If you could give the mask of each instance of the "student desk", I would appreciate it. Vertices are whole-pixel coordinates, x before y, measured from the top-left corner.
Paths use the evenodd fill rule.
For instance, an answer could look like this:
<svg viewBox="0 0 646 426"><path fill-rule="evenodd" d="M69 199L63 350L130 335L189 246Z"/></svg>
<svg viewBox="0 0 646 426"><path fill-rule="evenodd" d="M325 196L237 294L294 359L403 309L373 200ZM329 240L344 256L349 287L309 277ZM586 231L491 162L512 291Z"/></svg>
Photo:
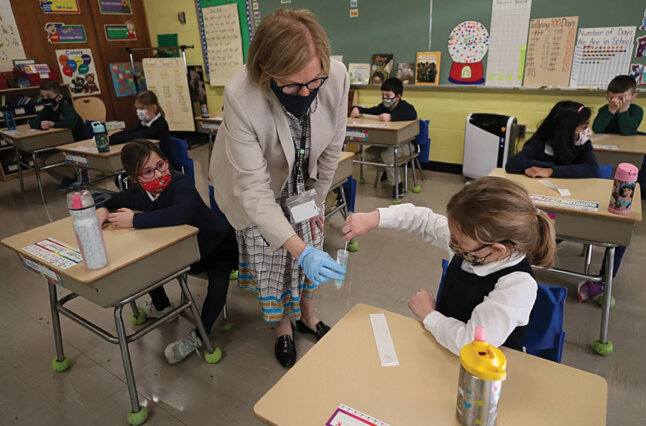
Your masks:
<svg viewBox="0 0 646 426"><path fill-rule="evenodd" d="M53 239L72 248L78 250L71 217L66 218L4 239L0 242L16 252L25 266L47 279L56 351L56 358L51 362L54 371L66 371L70 366L70 359L64 356L59 315L63 314L109 342L120 346L132 409L128 416L128 423L138 425L143 423L147 416L147 407L140 406L138 398L128 344L190 308L207 350L211 354L214 350L205 332L195 303L186 283L186 274L191 264L200 258L197 240L198 229L187 225L171 227L137 230L131 229L120 229L110 226L104 229L103 234L110 264L100 270L87 270L83 261L66 268L57 261L58 257L54 255L53 260L47 260L25 249L47 239ZM136 314L132 322L141 323L146 319L144 312L138 312L134 301L150 291L174 279L178 280L186 301L161 318L147 324L132 334L127 336L122 317L122 308L129 303ZM101 307L113 307L117 337L64 306L67 302L79 296ZM60 300L57 299L56 284L72 292Z"/></svg>
<svg viewBox="0 0 646 426"><path fill-rule="evenodd" d="M46 130L31 129L29 125L23 125L17 126L16 130L1 130L0 135L3 139L13 146L15 150L21 189L24 193L23 169L33 169L35 173L41 197L42 203L46 204L39 171L57 167L66 163L62 162L39 167L37 160L38 154L52 151L53 147L73 141L73 136L70 129L61 128L57 128ZM23 153L30 155L34 166L30 166L23 158Z"/></svg>
<svg viewBox="0 0 646 426"><path fill-rule="evenodd" d="M613 184L612 180L594 178L588 179L559 179L549 178L548 180L559 187L569 189L572 195L568 197L560 197L557 191L541 184L540 180L517 174L509 174L500 168L491 171L490 176L504 177L521 185L530 193L564 199L588 201L598 204L598 211L584 211L565 206L535 201L537 206L553 215L557 237L561 239L603 247L606 253L605 270L605 277L588 275L587 266L583 274L573 271L551 268L549 271L576 278L605 283L605 295L601 323L600 338L593 343L593 347L598 353L606 355L613 351L612 343L608 341L608 329L613 279L612 275L615 247L629 245L633 230L636 224L642 221L642 213L640 191L636 187L630 215L619 215L610 213L607 209ZM590 259L586 258L586 266Z"/></svg>
<svg viewBox="0 0 646 426"><path fill-rule="evenodd" d="M99 153L95 141L91 139L80 141L55 147L64 154L66 162L73 164L77 172L78 181L82 182L80 175L80 169L93 170L103 172L109 173L94 182L97 182L109 178L125 171L121 161L121 151L126 144L110 145L110 152ZM120 178L118 181L119 190L124 190ZM150 139L149 141L158 144L160 141Z"/></svg>
<svg viewBox="0 0 646 426"><path fill-rule="evenodd" d="M209 162L210 160L212 151L216 135L223 120L222 116L212 115L208 117L195 117L196 128L198 133L206 134L209 135Z"/></svg>
<svg viewBox="0 0 646 426"><path fill-rule="evenodd" d="M458 425L456 410L459 358L440 346L419 321L365 304L357 304L254 405L254 414L261 420L269 424L285 426L324 425L340 404L345 404L390 425ZM507 380L503 382L496 425L606 425L607 383L603 377L506 348L501 348L507 357L508 373ZM369 317L373 313L385 313L389 329L400 366L381 367Z"/></svg>
<svg viewBox="0 0 646 426"><path fill-rule="evenodd" d="M354 163L360 164L360 182L364 182L363 169L363 165L368 165L382 167L394 167L396 179L399 182L399 167L404 165L406 170L408 162L418 154L400 158L398 154L399 148L406 143L413 141L419 133L419 120L392 122L383 122L367 118L348 118L346 129L346 142L352 142L360 145L360 160L354 160ZM394 147L394 160L392 164L379 163L375 162L365 161L363 157L364 149L367 145L382 147ZM395 189L395 203L399 203L400 195L396 184ZM417 187L414 162L412 161L414 185ZM407 190L407 179L405 185Z"/></svg>
<svg viewBox="0 0 646 426"><path fill-rule="evenodd" d="M594 134L592 137L594 152L599 165L613 165L614 170L619 163L626 162L634 165L641 169L643 160L646 153L646 135L638 135L624 136L616 134Z"/></svg>

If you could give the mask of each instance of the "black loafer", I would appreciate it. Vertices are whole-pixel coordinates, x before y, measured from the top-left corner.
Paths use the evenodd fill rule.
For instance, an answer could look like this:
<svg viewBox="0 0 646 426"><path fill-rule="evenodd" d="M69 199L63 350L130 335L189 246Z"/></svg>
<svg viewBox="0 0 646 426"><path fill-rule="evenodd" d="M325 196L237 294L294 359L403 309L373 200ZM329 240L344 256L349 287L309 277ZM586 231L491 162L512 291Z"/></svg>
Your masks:
<svg viewBox="0 0 646 426"><path fill-rule="evenodd" d="M316 330L313 330L306 325L303 321L296 321L297 328L300 333L306 333L314 335L316 337L317 341L321 339L331 328L320 320L316 325Z"/></svg>
<svg viewBox="0 0 646 426"><path fill-rule="evenodd" d="M297 357L296 351L295 344L293 337L288 335L282 335L277 338L275 345L275 355L280 364L284 367L288 368L294 365L296 361ZM292 325L292 332L293 330L293 323Z"/></svg>

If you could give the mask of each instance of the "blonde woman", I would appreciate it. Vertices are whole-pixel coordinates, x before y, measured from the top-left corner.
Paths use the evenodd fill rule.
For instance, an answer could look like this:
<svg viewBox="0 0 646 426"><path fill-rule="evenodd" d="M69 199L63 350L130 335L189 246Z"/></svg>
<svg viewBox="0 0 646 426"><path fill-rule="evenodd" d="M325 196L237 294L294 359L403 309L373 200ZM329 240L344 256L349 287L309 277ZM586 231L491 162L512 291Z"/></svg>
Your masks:
<svg viewBox="0 0 646 426"><path fill-rule="evenodd" d="M276 325L277 335L274 354L282 366L290 367L297 361L290 315L294 317L298 330L320 339L330 328L316 316L314 297L320 285L328 280L344 278L345 270L323 251L323 204L337 166L344 140L349 82L345 67L339 62L330 60L329 38L309 10L281 10L263 19L256 31L249 49L247 63L232 79L224 91L223 124L216 138L209 174L217 203L235 229L240 253L240 285L257 290L264 320Z"/></svg>

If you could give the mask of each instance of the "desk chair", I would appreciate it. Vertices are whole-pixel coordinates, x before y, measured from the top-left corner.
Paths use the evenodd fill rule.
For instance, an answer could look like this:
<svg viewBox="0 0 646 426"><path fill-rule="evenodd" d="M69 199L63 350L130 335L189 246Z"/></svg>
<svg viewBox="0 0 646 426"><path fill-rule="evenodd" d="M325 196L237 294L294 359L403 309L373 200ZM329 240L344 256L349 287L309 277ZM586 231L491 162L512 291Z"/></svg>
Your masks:
<svg viewBox="0 0 646 426"><path fill-rule="evenodd" d="M562 356L566 333L563 329L564 311L564 306L567 295L567 288L536 283L538 284L537 297L527 327L524 345L524 351L529 354L560 363ZM439 301L445 279L449 261L442 258L442 276L436 299Z"/></svg>
<svg viewBox="0 0 646 426"><path fill-rule="evenodd" d="M421 162L428 163L430 156L430 148L431 140L429 134L429 120L420 120L420 131L416 138L415 142L413 142L414 147L418 156L415 161L420 171L421 180L424 180L423 172L422 171Z"/></svg>
<svg viewBox="0 0 646 426"><path fill-rule="evenodd" d="M73 105L76 111L84 121L95 121L106 122L106 108L104 103L99 97L84 97L82 98L77 98L73 100Z"/></svg>
<svg viewBox="0 0 646 426"><path fill-rule="evenodd" d="M169 137L169 150L168 154L170 163L175 167L179 167L179 171L184 174L186 174L191 177L194 185L195 183L194 168L194 162L188 155L188 151L187 140L174 137Z"/></svg>

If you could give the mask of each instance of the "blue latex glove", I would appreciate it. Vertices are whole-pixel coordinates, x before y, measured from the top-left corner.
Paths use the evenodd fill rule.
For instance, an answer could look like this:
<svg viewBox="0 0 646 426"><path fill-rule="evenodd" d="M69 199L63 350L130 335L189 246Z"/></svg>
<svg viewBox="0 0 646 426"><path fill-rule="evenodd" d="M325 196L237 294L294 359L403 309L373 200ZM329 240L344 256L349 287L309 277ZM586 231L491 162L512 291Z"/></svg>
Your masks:
<svg viewBox="0 0 646 426"><path fill-rule="evenodd" d="M311 246L307 246L300 256L298 260L299 267L303 268L307 276L316 286L333 279L343 280L346 272L345 268L339 264L325 252L317 249Z"/></svg>

